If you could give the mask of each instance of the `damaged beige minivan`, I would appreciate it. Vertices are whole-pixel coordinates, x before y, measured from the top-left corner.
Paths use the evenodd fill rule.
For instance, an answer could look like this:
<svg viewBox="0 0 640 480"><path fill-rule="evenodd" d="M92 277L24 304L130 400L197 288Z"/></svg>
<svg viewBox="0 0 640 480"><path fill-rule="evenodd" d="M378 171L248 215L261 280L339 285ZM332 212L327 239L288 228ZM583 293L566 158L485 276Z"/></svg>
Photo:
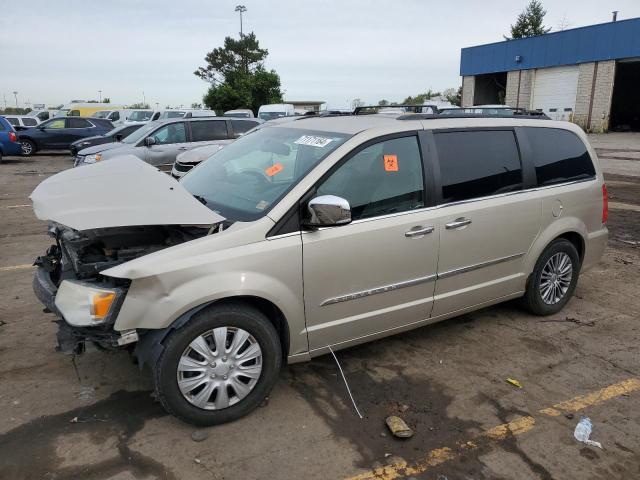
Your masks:
<svg viewBox="0 0 640 480"><path fill-rule="evenodd" d="M530 312L541 315L557 313L572 297L580 272L598 262L606 245L607 196L597 158L581 129L571 123L525 118L442 118L417 114L392 117L383 115L287 118L259 126L189 172L180 182L131 156L59 173L42 182L31 195L37 218L49 221L54 244L38 260L33 289L48 310L59 317L59 349L79 352L87 340L106 348L127 348L151 371L158 398L169 412L193 424L210 425L238 419L259 405L273 387L283 362L299 362L335 350L428 324L517 297Z"/></svg>

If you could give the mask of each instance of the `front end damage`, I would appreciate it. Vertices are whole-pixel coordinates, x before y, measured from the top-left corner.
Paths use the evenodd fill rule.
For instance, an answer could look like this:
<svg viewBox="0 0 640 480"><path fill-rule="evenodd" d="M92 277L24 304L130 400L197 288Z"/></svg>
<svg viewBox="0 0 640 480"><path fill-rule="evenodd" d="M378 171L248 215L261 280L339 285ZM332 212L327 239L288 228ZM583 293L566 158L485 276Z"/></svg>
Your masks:
<svg viewBox="0 0 640 480"><path fill-rule="evenodd" d="M101 272L146 255L207 235L222 228L225 219L199 201L176 180L134 156L126 155L83 168L66 170L44 180L31 194L35 215L40 219L50 222L49 233L55 242L35 263L37 269L33 283L35 293L47 310L57 315L60 327L58 335L59 349L66 352L80 352L87 340L103 348L113 349L133 343L142 332L134 330L116 331L114 325L131 283L130 279L110 277Z"/></svg>
<svg viewBox="0 0 640 480"><path fill-rule="evenodd" d="M137 342L140 331L114 331L114 324L131 282L127 279L109 277L100 273L105 270L145 255L204 236L211 232L210 228L180 226L176 225L117 227L79 231L56 224L51 224L48 234L56 241L35 262L37 268L33 281L34 292L45 307L45 312L54 313L58 318L57 350L67 353L82 353L87 340L102 349L115 349Z"/></svg>

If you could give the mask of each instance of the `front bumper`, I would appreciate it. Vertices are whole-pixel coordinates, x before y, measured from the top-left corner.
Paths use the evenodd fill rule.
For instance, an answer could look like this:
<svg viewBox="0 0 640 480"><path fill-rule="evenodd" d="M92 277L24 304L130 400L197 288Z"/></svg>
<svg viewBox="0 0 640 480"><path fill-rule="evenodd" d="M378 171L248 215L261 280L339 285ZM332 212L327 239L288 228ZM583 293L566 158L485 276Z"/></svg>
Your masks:
<svg viewBox="0 0 640 480"><path fill-rule="evenodd" d="M70 354L83 353L86 340L92 342L103 348L112 349L134 342L138 340L136 330L118 332L113 329L113 324L103 324L87 327L79 327L69 324L55 305L55 300L58 290L49 273L46 269L40 266L36 270L33 280L33 289L36 296L45 307L45 312L54 313L58 318L56 322L59 328L57 334L58 345L55 350Z"/></svg>

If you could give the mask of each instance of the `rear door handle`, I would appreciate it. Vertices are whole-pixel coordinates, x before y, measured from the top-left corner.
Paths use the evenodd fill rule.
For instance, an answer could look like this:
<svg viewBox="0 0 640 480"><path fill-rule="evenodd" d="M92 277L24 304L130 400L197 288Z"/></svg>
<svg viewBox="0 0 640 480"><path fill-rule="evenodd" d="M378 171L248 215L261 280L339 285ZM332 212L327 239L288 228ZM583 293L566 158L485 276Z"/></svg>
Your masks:
<svg viewBox="0 0 640 480"><path fill-rule="evenodd" d="M449 230L454 229L459 229L467 226L471 224L473 220L462 217L458 218L452 222L445 224L445 228Z"/></svg>
<svg viewBox="0 0 640 480"><path fill-rule="evenodd" d="M182 146L184 147L179 147L178 150L185 151L189 148L187 147Z"/></svg>
<svg viewBox="0 0 640 480"><path fill-rule="evenodd" d="M421 226L415 226L417 227L414 227L410 230L405 232L405 237L410 238L412 238L421 237L434 231L434 227L432 226L423 227Z"/></svg>

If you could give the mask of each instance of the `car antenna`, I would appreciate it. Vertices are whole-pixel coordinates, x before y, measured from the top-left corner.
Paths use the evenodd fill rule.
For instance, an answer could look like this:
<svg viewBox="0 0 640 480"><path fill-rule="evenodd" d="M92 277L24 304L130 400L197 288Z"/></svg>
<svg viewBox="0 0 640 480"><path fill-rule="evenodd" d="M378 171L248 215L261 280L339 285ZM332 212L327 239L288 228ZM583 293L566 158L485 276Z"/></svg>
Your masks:
<svg viewBox="0 0 640 480"><path fill-rule="evenodd" d="M364 418L358 409L350 389L347 381L337 357L333 351L331 345L327 345L338 367L343 380L355 410L361 420Z"/></svg>

